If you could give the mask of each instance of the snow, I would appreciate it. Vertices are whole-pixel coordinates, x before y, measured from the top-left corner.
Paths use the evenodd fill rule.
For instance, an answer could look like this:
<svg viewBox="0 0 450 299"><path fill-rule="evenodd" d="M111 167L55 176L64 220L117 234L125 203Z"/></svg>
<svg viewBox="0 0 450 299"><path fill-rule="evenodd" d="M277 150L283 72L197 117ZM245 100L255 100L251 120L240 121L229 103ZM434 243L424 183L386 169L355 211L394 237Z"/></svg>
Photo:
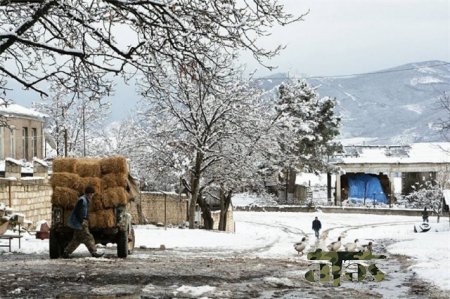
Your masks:
<svg viewBox="0 0 450 299"><path fill-rule="evenodd" d="M33 157L33 162L39 163L40 165L48 167L49 166L47 162L43 160L36 157Z"/></svg>
<svg viewBox="0 0 450 299"><path fill-rule="evenodd" d="M374 143L372 142L376 141L376 138L362 137L355 137L353 138L349 138L337 139L343 146L356 145L364 145Z"/></svg>
<svg viewBox="0 0 450 299"><path fill-rule="evenodd" d="M414 112L418 114L422 114L423 110L421 106L416 104L415 104L404 105L405 109L406 109L410 111Z"/></svg>
<svg viewBox="0 0 450 299"><path fill-rule="evenodd" d="M191 286L187 286L183 285L177 289L178 292L194 297L198 297L205 294L206 293L210 293L214 292L216 288L214 287L208 286L208 285L196 287Z"/></svg>
<svg viewBox="0 0 450 299"><path fill-rule="evenodd" d="M419 217L357 214L307 213L272 212L233 212L236 223L236 233L229 233L212 231L171 228L166 229L150 225L135 225L136 241L136 247L159 249L162 244L170 251L180 255L196 254L217 257L228 255L251 258L306 259L306 256L298 256L292 245L306 235L310 246L314 245L314 239L310 221L317 215L322 222L323 230L330 229L326 243L333 241L340 235L344 235L343 243L348 243L358 238L361 244L365 244L370 240L374 242L376 249L381 239L392 239L394 244L387 246L387 254L398 254L410 256L413 263L410 267L420 278L433 283L445 290L450 290L450 241L450 230L447 218L441 218L441 223L435 223L435 217L431 217L432 230L426 233L413 233L413 225L417 222ZM48 240L37 240L34 235L25 234L22 240L22 246L19 250L17 242L13 242L13 251L28 254L48 254ZM177 291L185 293L200 295L211 291L209 286L195 288L184 286ZM73 254L90 258L86 248L82 244ZM151 258L151 253L135 253L128 258ZM8 254L5 249L0 249L3 254ZM386 252L375 252L381 254Z"/></svg>
<svg viewBox="0 0 450 299"><path fill-rule="evenodd" d="M346 156L338 158L339 163L351 164L360 163L387 163L392 164L423 163L450 163L450 142L443 142L441 143L414 143L409 146L409 150L407 152L407 156L386 155L386 150L390 147L386 146L360 146L360 151L358 156Z"/></svg>
<svg viewBox="0 0 450 299"><path fill-rule="evenodd" d="M233 204L233 206L237 207L250 206L274 206L279 205L271 195L259 195L244 193L239 193L234 196L232 200Z"/></svg>
<svg viewBox="0 0 450 299"><path fill-rule="evenodd" d="M307 186L326 186L327 184L327 175L325 174L319 174L317 175L313 173L298 173L296 177L295 183L296 185Z"/></svg>
<svg viewBox="0 0 450 299"><path fill-rule="evenodd" d="M410 80L410 84L413 86L415 86L419 84L430 84L439 83L443 83L443 81L437 78L430 76L424 76L422 77L415 77Z"/></svg>
<svg viewBox="0 0 450 299"><path fill-rule="evenodd" d="M43 119L43 118L47 117L47 115L36 111L17 104L12 103L7 105L3 105L4 101L3 99L0 99L0 111L1 113L7 115L5 116L9 116L9 114L15 115L19 115L31 117L39 119Z"/></svg>

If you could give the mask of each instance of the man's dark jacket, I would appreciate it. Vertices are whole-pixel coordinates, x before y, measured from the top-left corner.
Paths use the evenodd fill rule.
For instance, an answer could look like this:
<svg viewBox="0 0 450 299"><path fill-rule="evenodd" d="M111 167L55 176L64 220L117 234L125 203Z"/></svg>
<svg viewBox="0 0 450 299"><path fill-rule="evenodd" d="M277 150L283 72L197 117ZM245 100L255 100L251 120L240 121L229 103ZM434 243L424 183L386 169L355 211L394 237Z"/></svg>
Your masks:
<svg viewBox="0 0 450 299"><path fill-rule="evenodd" d="M68 226L72 228L77 230L81 230L82 228L82 224L83 220L88 218L89 199L88 199L86 195L82 195L78 200L68 220Z"/></svg>
<svg viewBox="0 0 450 299"><path fill-rule="evenodd" d="M321 228L321 222L318 220L314 220L312 224L312 229L315 230L320 230Z"/></svg>

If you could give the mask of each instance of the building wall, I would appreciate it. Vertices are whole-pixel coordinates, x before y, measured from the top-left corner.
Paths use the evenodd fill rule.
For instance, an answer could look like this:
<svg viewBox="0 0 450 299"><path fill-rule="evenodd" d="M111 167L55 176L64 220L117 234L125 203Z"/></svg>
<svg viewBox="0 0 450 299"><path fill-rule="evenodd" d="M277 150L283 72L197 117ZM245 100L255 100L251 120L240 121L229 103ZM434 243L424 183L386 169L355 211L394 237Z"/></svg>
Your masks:
<svg viewBox="0 0 450 299"><path fill-rule="evenodd" d="M43 157L43 144L44 140L43 135L43 121L37 119L14 117L8 118L8 124L14 129L2 128L2 131L0 135L0 148L4 149L0 151L0 159L4 159L8 157L20 160L23 159L30 161L35 157L42 159ZM24 156L24 143L23 128L27 128L28 135L26 139L28 143L27 151ZM33 129L35 129L36 135L36 149L33 154ZM13 135L15 145L12 153L11 144L11 135Z"/></svg>
<svg viewBox="0 0 450 299"><path fill-rule="evenodd" d="M0 202L12 208L13 212L24 214L26 220L31 220L35 225L37 221L44 220L51 221L51 199L52 189L47 180L41 179L12 180L0 179Z"/></svg>

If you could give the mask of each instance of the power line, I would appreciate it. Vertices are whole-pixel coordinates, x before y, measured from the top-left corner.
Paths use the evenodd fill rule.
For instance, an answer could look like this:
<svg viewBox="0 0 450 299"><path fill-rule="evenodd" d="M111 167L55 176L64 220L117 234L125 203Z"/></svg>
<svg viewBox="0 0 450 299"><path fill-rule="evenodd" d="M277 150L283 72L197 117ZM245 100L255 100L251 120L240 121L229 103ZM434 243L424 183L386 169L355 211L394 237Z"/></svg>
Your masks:
<svg viewBox="0 0 450 299"><path fill-rule="evenodd" d="M387 73L391 73L407 71L420 69L426 67L431 68L439 66L450 65L450 62L446 62L437 64L425 66L419 66L407 68L399 69L388 70L384 70L372 72L362 73L346 74L336 75L332 75L314 76L302 77L302 79L315 79L336 78L343 78L356 76L367 75L373 75ZM263 77L252 79L255 80L266 80L270 79L275 80L290 79L289 76L287 77Z"/></svg>

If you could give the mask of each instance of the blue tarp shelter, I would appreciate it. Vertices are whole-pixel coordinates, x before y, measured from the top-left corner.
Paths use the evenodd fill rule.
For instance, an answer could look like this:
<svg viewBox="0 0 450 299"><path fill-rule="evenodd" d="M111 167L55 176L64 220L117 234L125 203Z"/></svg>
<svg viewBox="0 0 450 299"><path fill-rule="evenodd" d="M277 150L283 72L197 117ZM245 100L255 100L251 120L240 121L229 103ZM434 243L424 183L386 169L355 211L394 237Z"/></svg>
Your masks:
<svg viewBox="0 0 450 299"><path fill-rule="evenodd" d="M376 176L365 174L356 174L354 175L347 175L348 185L349 189L349 193L348 197L352 199L360 199L362 202L364 199L383 203L387 203L387 198L382 188L379 178Z"/></svg>

